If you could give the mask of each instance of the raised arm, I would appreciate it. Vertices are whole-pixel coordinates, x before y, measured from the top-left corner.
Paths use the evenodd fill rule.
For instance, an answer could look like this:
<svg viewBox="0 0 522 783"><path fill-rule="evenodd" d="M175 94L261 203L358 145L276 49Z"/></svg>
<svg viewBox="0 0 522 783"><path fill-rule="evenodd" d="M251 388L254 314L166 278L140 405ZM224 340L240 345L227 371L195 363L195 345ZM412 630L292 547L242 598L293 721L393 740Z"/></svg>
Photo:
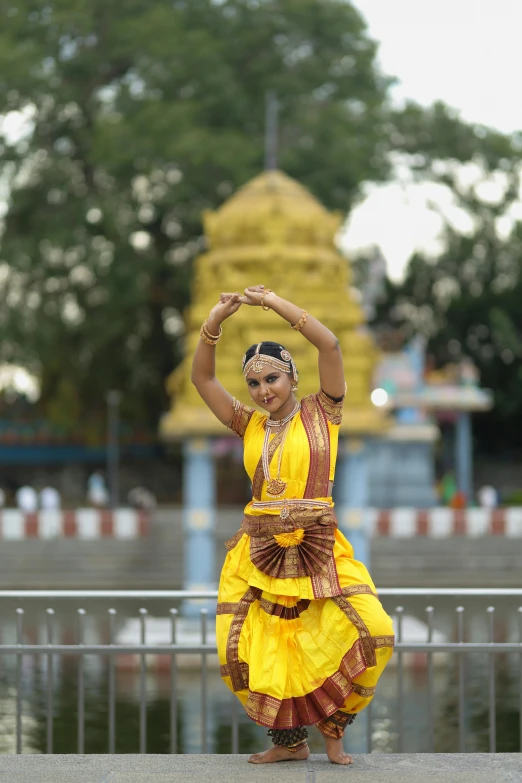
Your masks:
<svg viewBox="0 0 522 783"><path fill-rule="evenodd" d="M211 338L220 336L222 323L237 311L242 304L240 295L236 293L226 293L220 295L220 302L214 306L205 323L207 338L200 337L193 359L191 379L201 397L220 422L228 426L233 416L233 398L224 388L215 376L215 341Z"/></svg>
<svg viewBox="0 0 522 783"><path fill-rule="evenodd" d="M295 326L304 321L299 329L302 335L318 349L318 364L321 388L328 395L335 398L341 398L345 393L345 385L342 356L338 340L334 334L318 320L307 313L305 321L303 317L303 309L259 285L246 288L241 301L246 304L267 306L287 321L290 325Z"/></svg>

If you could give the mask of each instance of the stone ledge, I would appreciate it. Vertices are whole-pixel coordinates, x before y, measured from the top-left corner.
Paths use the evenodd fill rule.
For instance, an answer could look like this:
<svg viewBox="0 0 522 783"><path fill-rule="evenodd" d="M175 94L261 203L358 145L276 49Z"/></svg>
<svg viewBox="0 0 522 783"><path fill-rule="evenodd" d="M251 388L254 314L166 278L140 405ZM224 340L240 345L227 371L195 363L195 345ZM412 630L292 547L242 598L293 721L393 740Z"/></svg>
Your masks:
<svg viewBox="0 0 522 783"><path fill-rule="evenodd" d="M330 764L324 755L313 755L305 762L293 762L259 766L247 765L247 755L90 755L86 756L70 755L44 756L40 755L0 756L0 778L13 783L203 783L209 781L222 781L226 783L295 783L338 783L347 774L351 783L514 783L522 781L522 756L518 754L374 754L370 755L354 755L354 766L338 767Z"/></svg>

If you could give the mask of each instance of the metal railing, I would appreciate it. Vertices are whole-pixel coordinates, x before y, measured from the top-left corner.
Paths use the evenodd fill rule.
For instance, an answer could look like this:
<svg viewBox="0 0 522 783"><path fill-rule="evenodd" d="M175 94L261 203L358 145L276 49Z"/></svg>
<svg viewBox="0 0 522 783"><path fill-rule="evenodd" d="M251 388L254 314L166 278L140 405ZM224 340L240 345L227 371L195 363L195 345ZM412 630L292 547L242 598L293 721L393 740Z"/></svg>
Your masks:
<svg viewBox="0 0 522 783"><path fill-rule="evenodd" d="M16 644L0 644L0 655L16 655L15 685L16 699L16 753L22 753L22 657L30 655L43 655L46 661L46 752L52 755L54 742L53 716L54 704L54 676L53 659L57 656L74 656L78 657L77 684L77 753L85 753L85 656L108 656L108 728L107 753L116 753L116 658L120 655L137 655L139 659L139 753L147 753L147 655L170 656L170 731L169 748L171 753L178 753L178 677L177 656L182 653L201 656L200 703L202 716L207 712L208 656L217 653L216 645L208 642L208 609L199 609L200 643L179 644L178 633L179 608L170 608L170 643L147 644L147 608L139 609L139 644L120 644L116 642L115 626L118 610L108 608L108 643L85 644L85 620L88 612L83 608L77 609L77 644L55 643L55 608L46 608L46 643L24 644L24 609L19 606L16 610ZM485 653L488 657L488 714L489 752L496 753L496 657L510 653L518 656L518 689L519 747L522 752L522 604L517 607L518 623L518 642L495 642L495 607L488 606L488 640L484 642L465 642L464 629L465 608L457 605L457 638L455 642L434 642L434 610L432 606L425 607L427 633L425 642L408 642L403 639L404 607L398 606L394 610L396 634L397 710L398 752L404 751L404 695L405 655L409 653L426 655L429 748L433 751L435 743L435 729L432 705L434 696L434 654L444 653L458 656L457 681L458 751L465 752L465 716L466 712L465 657L473 653ZM77 600L108 599L112 601L157 599L177 601L217 600L217 591L153 590L149 591L43 590L11 591L0 591L0 609L5 600ZM477 598L522 600L522 589L448 589L392 588L379 590L380 599L416 598ZM239 753L239 707L236 697L231 698L231 753ZM372 703L366 708L366 751L372 752ZM201 752L206 754L208 746L206 721L201 720Z"/></svg>

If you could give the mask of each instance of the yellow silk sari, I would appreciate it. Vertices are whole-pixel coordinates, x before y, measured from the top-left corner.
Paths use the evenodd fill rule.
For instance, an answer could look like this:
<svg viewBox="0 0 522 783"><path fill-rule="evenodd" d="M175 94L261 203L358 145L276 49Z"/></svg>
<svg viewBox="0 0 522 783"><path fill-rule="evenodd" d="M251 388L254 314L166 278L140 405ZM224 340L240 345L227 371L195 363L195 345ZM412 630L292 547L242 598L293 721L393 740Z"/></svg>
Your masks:
<svg viewBox="0 0 522 783"><path fill-rule="evenodd" d="M328 483L334 476L342 405L321 392L302 399L300 412L291 420L282 456L280 477L287 485L283 495L275 501L267 493L260 460L265 432L266 416L236 402L231 427L244 441L244 464L252 481L253 499L246 507L242 529L227 543L228 551L220 579L216 622L218 650L223 680L241 701L247 714L259 724L280 730L319 723L339 711L352 714L358 713L372 700L377 682L393 651L393 624L383 609L365 565L353 559L353 548L336 526L332 498L328 496ZM272 435L269 450L271 478L276 477L279 454L276 435ZM301 498L305 507L295 504Z"/></svg>

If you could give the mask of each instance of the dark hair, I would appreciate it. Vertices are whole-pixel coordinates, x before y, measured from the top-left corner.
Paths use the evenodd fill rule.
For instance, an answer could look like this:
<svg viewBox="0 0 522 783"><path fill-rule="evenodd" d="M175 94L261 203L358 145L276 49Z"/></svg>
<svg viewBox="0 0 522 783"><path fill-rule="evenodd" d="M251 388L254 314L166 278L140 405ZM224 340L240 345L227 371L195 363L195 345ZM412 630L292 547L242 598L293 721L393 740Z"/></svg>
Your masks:
<svg viewBox="0 0 522 783"><path fill-rule="evenodd" d="M278 343L270 341L265 341L260 344L259 353L270 356L284 362L291 370L291 365L290 361L286 361L281 358L281 352L286 349ZM257 343L249 347L243 358L243 369L246 364L255 354L259 343Z"/></svg>

